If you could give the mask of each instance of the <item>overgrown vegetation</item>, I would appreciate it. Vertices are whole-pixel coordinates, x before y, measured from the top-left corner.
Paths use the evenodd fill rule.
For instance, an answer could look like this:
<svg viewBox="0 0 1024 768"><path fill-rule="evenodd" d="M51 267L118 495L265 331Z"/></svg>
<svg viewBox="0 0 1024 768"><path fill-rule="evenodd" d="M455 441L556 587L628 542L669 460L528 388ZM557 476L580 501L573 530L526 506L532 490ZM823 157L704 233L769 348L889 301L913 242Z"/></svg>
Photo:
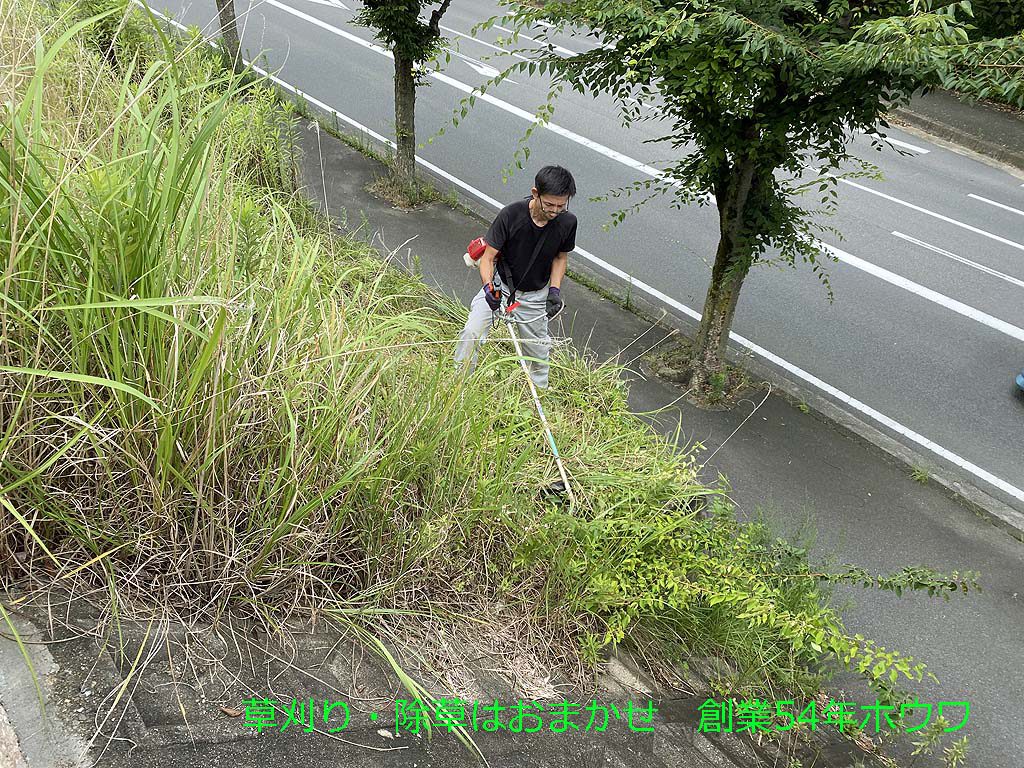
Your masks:
<svg viewBox="0 0 1024 768"><path fill-rule="evenodd" d="M444 197L432 185L418 178L410 182L404 182L394 171L394 166L392 160L386 159L384 165L388 171L377 177L375 181L368 186L368 191L400 208L409 209L441 201Z"/></svg>
<svg viewBox="0 0 1024 768"><path fill-rule="evenodd" d="M671 656L712 653L732 659L745 686L813 686L823 664L839 660L881 686L924 674L915 662L849 632L823 598L822 583L847 581L890 590L921 589L945 596L968 588L974 577L915 569L878 579L858 569L816 573L802 551L734 518L723 492L700 484L694 457L657 436L630 414L618 372L562 353L555 361L548 411L581 502L576 514L538 501L536 491L554 471L514 361L497 341L473 376L459 378L448 357L464 311L374 258L366 246L336 237L293 186L290 134L295 119L268 88L239 80L195 35L175 48L161 34L105 63L85 23L30 0L0 0L0 299L0 581L11 594L0 607L60 586L114 614L128 610L216 621L228 612L276 628L289 619L324 615L382 634L391 615L425 613L455 625L470 616L521 627L509 642L546 640L556 657L594 662L608 647L625 642Z"/></svg>
<svg viewBox="0 0 1024 768"><path fill-rule="evenodd" d="M755 390L757 383L742 366L727 363L709 379L709 385L706 390L699 392L687 387L691 379L691 373L688 363L692 358L691 348L692 344L687 340L662 345L648 356L648 362L657 375L687 389L687 395L691 401L705 409L721 409L734 407L738 402L749 396Z"/></svg>

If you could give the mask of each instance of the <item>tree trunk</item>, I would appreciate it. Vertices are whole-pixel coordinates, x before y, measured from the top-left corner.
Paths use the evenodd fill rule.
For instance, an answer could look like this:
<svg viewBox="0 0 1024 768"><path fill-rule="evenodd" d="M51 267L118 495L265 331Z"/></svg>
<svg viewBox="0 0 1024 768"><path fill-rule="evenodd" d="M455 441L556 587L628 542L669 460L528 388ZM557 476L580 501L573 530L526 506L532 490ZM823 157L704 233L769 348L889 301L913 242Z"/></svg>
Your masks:
<svg viewBox="0 0 1024 768"><path fill-rule="evenodd" d="M750 266L749 247L742 243L740 237L743 230L751 190L755 181L755 162L748 158L733 168L716 192L720 218L720 238L701 320L691 353L691 372L690 387L698 396L721 390L722 381L715 382L715 377L723 375L725 367L724 355L741 287Z"/></svg>
<svg viewBox="0 0 1024 768"><path fill-rule="evenodd" d="M240 54L240 43L237 30L234 0L215 0L218 13L221 38L223 42L225 52L230 58L232 62L232 67L235 72L239 72L242 66Z"/></svg>
<svg viewBox="0 0 1024 768"><path fill-rule="evenodd" d="M395 49L394 53L395 80L395 97L396 151L394 167L394 175L402 184L411 187L415 182L415 153L416 149L415 126L415 102L416 90L412 60L404 57Z"/></svg>

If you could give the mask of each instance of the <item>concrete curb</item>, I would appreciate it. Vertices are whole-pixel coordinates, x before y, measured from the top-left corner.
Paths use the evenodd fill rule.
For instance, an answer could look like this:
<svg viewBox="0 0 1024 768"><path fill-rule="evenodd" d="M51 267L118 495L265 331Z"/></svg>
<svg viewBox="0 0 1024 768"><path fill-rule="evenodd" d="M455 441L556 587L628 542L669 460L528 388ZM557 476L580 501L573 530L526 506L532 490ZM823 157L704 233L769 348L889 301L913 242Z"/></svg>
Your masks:
<svg viewBox="0 0 1024 768"><path fill-rule="evenodd" d="M74 734L65 722L54 693L53 682L62 671L44 642L39 642L43 634L34 623L11 616L11 623L20 636L32 665L31 670L14 639L0 637L0 715L6 709L5 721L9 718L8 729L0 721L0 764L7 768L5 747L7 739L13 739L14 766L29 768L80 768L86 764L85 757L89 749L86 742ZM41 710L35 683L40 687L46 708L45 718ZM9 729L9 733L5 736L3 731Z"/></svg>
<svg viewBox="0 0 1024 768"><path fill-rule="evenodd" d="M905 124L924 132L930 136L947 141L992 160L1012 166L1019 170L1024 170L1024 151L1015 150L987 140L961 129L938 121L930 117L906 108L900 108L891 113L893 124Z"/></svg>
<svg viewBox="0 0 1024 768"><path fill-rule="evenodd" d="M18 738L2 706L0 706L0 764L9 768L28 768L21 750Z"/></svg>

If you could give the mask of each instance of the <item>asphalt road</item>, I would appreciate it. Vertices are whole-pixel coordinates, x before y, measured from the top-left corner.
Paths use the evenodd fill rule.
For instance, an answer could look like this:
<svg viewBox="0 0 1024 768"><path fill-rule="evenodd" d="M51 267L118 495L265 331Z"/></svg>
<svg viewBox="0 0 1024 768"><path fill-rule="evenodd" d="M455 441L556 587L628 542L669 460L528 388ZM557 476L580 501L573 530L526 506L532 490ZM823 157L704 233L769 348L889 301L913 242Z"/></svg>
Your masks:
<svg viewBox="0 0 1024 768"><path fill-rule="evenodd" d="M832 399L863 403L860 416L932 458L931 467L956 474L1024 511L1024 452L1019 448L1024 421L1024 400L1017 397L1011 378L1024 364L1024 196L1019 177L892 129L888 136L901 144L878 152L864 136L854 139L855 153L878 164L886 179L839 184L840 211L828 221L845 237L824 236L822 241L845 251L842 262L829 266L835 303L808 268L760 267L745 281L733 330L798 370L789 375L826 382ZM661 136L657 122L623 127L610 100L565 93L554 116L555 130L538 130L530 141L531 163L505 184L501 176L528 124L527 118L545 99L548 81L520 75L488 92L501 102L480 100L458 129L450 129L421 150L420 157L502 204L528 192L533 169L552 161L572 169L581 193L572 205L580 220L579 246L694 311L701 308L718 235L714 207L673 208L668 199L655 199L610 232L601 229L619 205L587 199L645 178L674 154L668 145L643 143ZM283 80L379 134L393 134L392 61L373 47L371 31L350 24L356 5L350 0L265 0L251 5L235 0L244 25L243 46ZM421 142L449 123L458 101L513 59L499 52L503 31L492 29L471 37L473 25L499 11L489 0L455 2L442 21L455 53L441 75L417 93L417 131ZM213 0L164 6L181 21L212 30ZM555 41L569 52L596 47L593 38L560 36Z"/></svg>

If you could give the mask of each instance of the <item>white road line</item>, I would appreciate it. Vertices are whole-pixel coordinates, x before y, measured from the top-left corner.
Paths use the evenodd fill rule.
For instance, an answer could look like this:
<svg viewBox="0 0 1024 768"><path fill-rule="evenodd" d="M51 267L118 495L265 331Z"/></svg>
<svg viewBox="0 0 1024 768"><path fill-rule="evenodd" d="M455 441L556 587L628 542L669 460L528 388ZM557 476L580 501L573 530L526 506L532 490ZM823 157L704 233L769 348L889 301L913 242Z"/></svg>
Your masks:
<svg viewBox="0 0 1024 768"><path fill-rule="evenodd" d="M878 423L1018 500L1024 501L1024 489L1019 488L929 439L804 370L740 335L730 331L730 338L746 348ZM701 319L699 313L578 246L575 251L593 264L627 281L632 286L695 320ZM293 86L250 63L254 70L278 84L368 135L394 148L393 142L315 98L305 94ZM502 203L417 156L417 162L456 184L497 210L503 207ZM187 32L183 25L157 11L152 12ZM141 0L132 0L141 6Z"/></svg>
<svg viewBox="0 0 1024 768"><path fill-rule="evenodd" d="M391 52L380 46L330 24L318 18L305 13L275 0L264 0L264 4L276 7L301 19L370 50L393 59Z"/></svg>
<svg viewBox="0 0 1024 768"><path fill-rule="evenodd" d="M885 135L882 139L892 145L899 147L921 154L928 154L931 150L914 145Z"/></svg>
<svg viewBox="0 0 1024 768"><path fill-rule="evenodd" d="M440 29L455 35L472 41L489 48L525 61L531 61L528 57L522 55L508 50L501 47L479 39L467 34L443 25L439 25Z"/></svg>
<svg viewBox="0 0 1024 768"><path fill-rule="evenodd" d="M1024 342L1024 329L1011 324L894 273L846 252L834 246L819 241L819 245L834 255L840 260L889 283L928 300L1018 340Z"/></svg>
<svg viewBox="0 0 1024 768"><path fill-rule="evenodd" d="M813 386L836 398L849 407L859 412L912 442L942 458L1017 500L1024 501L1024 489L1015 486L992 473L969 461L851 396L761 347L735 334L730 334L731 338Z"/></svg>
<svg viewBox="0 0 1024 768"><path fill-rule="evenodd" d="M539 26L558 31L559 27L556 25L541 19L537 19L533 22ZM563 33L568 37L573 38L576 43L581 42L582 41L577 39L577 35L567 32ZM611 50L615 50L615 46L597 43L595 47L603 47ZM563 48L563 51L568 50Z"/></svg>
<svg viewBox="0 0 1024 768"><path fill-rule="evenodd" d="M453 56L461 60L481 75L490 78L498 76L501 73L496 69L480 61L454 50L450 48L446 50ZM506 82L517 84L509 78Z"/></svg>
<svg viewBox="0 0 1024 768"><path fill-rule="evenodd" d="M870 139L874 138L878 138L885 141L891 145L900 147L907 150L921 154L928 154L931 150L900 140L895 139L891 137L880 133L876 134L869 134L864 131L855 131L857 135Z"/></svg>
<svg viewBox="0 0 1024 768"><path fill-rule="evenodd" d="M1019 287L1024 288L1024 281L965 258L943 249L897 231L894 231L890 234L925 248L939 254L974 268L985 273L996 277Z"/></svg>
<svg viewBox="0 0 1024 768"><path fill-rule="evenodd" d="M566 48L519 33L518 37L543 46L550 46L555 50L567 56L575 56L579 54ZM494 28L516 36L516 34L514 30L495 24Z"/></svg>
<svg viewBox="0 0 1024 768"><path fill-rule="evenodd" d="M1024 245L946 216L863 185L845 178L838 178L840 182L849 185L924 214L938 219L1022 251L1024 251Z"/></svg>
<svg viewBox="0 0 1024 768"><path fill-rule="evenodd" d="M635 97L625 97L625 102L635 104L642 109L650 111L656 111L655 107L648 104Z"/></svg>
<svg viewBox="0 0 1024 768"><path fill-rule="evenodd" d="M1020 215L1024 217L1024 211L980 196L969 192L967 196L974 199Z"/></svg>
<svg viewBox="0 0 1024 768"><path fill-rule="evenodd" d="M306 2L337 8L348 11L352 10L339 0L306 0Z"/></svg>
<svg viewBox="0 0 1024 768"><path fill-rule="evenodd" d="M339 0L305 0L315 4L338 8L347 11L351 11L351 9Z"/></svg>
<svg viewBox="0 0 1024 768"><path fill-rule="evenodd" d="M659 178L665 177L662 171L554 123L549 122L543 125L547 130L588 148L637 171ZM475 95L477 98L531 123L540 123L536 115L526 110L517 107L488 93L482 93L468 85L441 73L431 73L432 77L468 94ZM276 2L276 0L267 0L267 2Z"/></svg>

